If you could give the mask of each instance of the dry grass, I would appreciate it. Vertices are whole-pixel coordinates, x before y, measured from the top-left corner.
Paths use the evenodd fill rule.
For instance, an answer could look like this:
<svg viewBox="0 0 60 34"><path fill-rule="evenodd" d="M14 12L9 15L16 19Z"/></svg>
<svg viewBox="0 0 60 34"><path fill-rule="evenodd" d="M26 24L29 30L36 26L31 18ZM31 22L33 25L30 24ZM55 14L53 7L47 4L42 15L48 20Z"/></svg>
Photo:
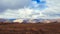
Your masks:
<svg viewBox="0 0 60 34"><path fill-rule="evenodd" d="M32 24L30 23L26 24L20 23L22 24L18 23L0 23L0 34L60 34L60 23L54 23L44 24L38 23Z"/></svg>

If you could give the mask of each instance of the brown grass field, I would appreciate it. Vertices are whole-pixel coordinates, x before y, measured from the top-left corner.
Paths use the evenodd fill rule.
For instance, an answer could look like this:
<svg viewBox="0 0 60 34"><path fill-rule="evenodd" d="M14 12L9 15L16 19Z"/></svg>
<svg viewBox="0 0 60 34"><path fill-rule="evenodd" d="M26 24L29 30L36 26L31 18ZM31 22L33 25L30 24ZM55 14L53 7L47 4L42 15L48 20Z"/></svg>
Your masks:
<svg viewBox="0 0 60 34"><path fill-rule="evenodd" d="M46 24L36 23L34 24L30 23L26 24L20 23L0 23L0 34L60 34L60 23L52 23Z"/></svg>

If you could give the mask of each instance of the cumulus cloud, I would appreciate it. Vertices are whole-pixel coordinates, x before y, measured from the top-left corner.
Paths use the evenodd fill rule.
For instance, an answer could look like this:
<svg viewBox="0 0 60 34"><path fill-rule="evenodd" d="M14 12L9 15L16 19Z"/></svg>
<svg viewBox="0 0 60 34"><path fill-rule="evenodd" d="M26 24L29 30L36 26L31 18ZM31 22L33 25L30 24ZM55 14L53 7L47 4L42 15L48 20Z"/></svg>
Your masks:
<svg viewBox="0 0 60 34"><path fill-rule="evenodd" d="M13 10L9 9L5 10L5 12L1 14L0 13L0 18L31 18L36 19L38 16L43 17L44 15L39 11L41 10L36 10L28 8L24 8L22 9ZM38 11L40 12L37 12Z"/></svg>
<svg viewBox="0 0 60 34"><path fill-rule="evenodd" d="M43 13L52 18L59 18L60 16L60 1L59 3L60 0L45 0L47 1L47 5L48 7Z"/></svg>
<svg viewBox="0 0 60 34"><path fill-rule="evenodd" d="M13 10L9 9L5 10L5 12L1 14L0 13L0 17L5 18L29 18L29 16L32 12L34 10L27 8L23 8L25 9L21 9Z"/></svg>
<svg viewBox="0 0 60 34"><path fill-rule="evenodd" d="M1 10L4 9L4 11L1 15L0 13L0 18L34 18L32 19L38 18L51 19L55 18L59 18L60 16L60 1L59 3L60 0L46 0L46 4L45 2L45 4L38 4L35 2L30 1L32 0L24 0L26 1L22 0L0 0L0 5L1 9L0 7ZM45 1L45 0L41 0L41 1ZM42 9L44 10L41 10Z"/></svg>

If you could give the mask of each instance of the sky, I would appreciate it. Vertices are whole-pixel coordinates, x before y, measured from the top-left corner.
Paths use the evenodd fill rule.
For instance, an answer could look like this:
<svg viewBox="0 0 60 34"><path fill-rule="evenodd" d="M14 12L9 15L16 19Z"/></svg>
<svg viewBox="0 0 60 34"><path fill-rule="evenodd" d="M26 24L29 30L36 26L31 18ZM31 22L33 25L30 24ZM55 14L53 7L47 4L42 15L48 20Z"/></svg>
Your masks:
<svg viewBox="0 0 60 34"><path fill-rule="evenodd" d="M25 19L29 18L36 19L42 18L47 19L53 19L60 18L60 1L59 3L60 0L0 0L0 18L11 19L16 18L14 19L21 18L27 18Z"/></svg>

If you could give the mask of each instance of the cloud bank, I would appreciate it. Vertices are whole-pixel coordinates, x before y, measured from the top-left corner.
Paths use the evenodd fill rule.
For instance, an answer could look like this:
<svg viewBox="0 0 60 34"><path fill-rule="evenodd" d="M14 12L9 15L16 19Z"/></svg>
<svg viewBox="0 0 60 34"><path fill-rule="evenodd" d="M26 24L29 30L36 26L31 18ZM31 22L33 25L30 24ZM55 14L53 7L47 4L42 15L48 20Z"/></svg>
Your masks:
<svg viewBox="0 0 60 34"><path fill-rule="evenodd" d="M37 4L35 1L32 2L32 0L0 0L0 12L2 12L2 13L0 13L0 18L7 18L8 20L9 18L33 18L33 19L44 18L44 19L53 19L53 18L60 18L60 2L59 2L60 0L41 0L41 1L46 1L46 3L40 3L40 4ZM3 12L2 11L3 11Z"/></svg>

